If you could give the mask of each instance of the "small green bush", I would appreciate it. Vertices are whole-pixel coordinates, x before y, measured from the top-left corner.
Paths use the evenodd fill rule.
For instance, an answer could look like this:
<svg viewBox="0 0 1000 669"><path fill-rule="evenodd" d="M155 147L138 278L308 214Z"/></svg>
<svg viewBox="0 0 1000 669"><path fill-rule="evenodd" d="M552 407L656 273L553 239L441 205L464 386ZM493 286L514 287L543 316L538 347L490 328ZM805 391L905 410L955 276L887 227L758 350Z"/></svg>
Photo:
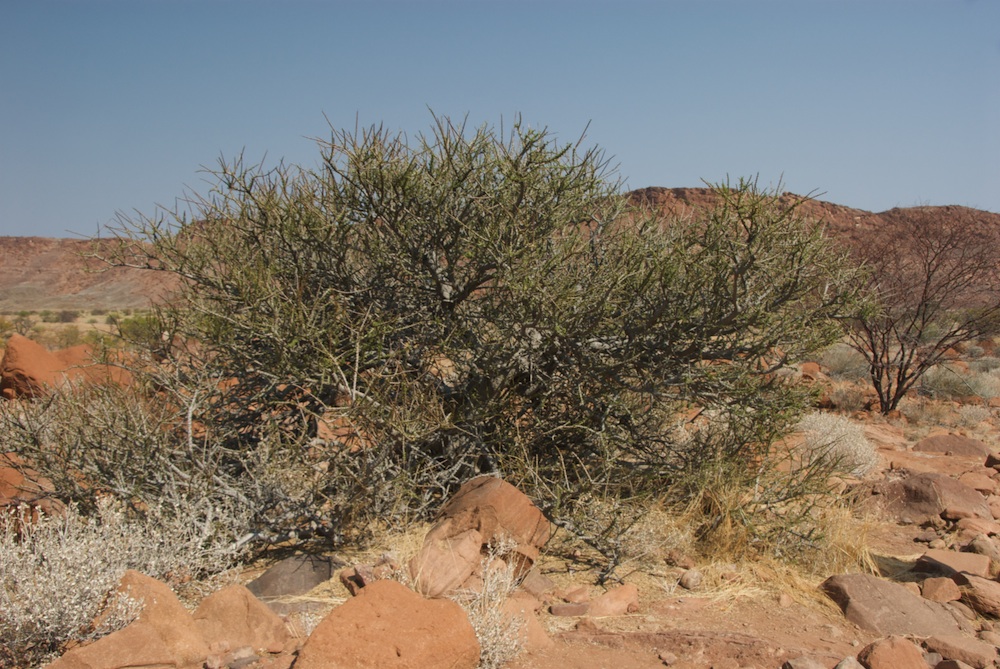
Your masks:
<svg viewBox="0 0 1000 669"><path fill-rule="evenodd" d="M75 325L70 325L57 329L53 334L57 348L67 348L81 343L82 339L80 329Z"/></svg>

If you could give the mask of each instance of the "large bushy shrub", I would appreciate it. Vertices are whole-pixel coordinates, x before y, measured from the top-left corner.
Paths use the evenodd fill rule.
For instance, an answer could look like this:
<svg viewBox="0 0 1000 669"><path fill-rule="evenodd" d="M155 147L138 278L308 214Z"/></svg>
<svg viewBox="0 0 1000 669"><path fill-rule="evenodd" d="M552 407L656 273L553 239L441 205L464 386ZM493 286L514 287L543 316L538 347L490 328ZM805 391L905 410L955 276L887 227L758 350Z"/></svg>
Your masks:
<svg viewBox="0 0 1000 669"><path fill-rule="evenodd" d="M602 154L516 123L508 133L465 127L437 117L431 132L412 141L379 128L331 134L316 170L221 163L212 193L192 199L189 209L121 220L118 233L133 240L113 262L136 265L180 279L181 290L150 319L162 329L158 337L144 337L156 385L186 399L196 444L213 443L214 467L237 479L259 452L279 453L324 472L311 480L298 511L266 516L271 530L310 523L331 529L326 536L347 537L374 516L431 510L456 484L478 472L498 472L533 495L554 520L600 546L613 563L615 539L642 499L655 495L689 496L718 464L751 488L770 442L793 424L802 402L801 392L780 382L773 371L836 339L834 319L850 312L854 298L850 271L792 205L751 181L717 185L718 208L692 220L667 220L658 212L629 206ZM359 433L360 450L315 438L321 415ZM593 500L612 502L608 521L594 521ZM696 416L682 439L674 428L683 416Z"/></svg>

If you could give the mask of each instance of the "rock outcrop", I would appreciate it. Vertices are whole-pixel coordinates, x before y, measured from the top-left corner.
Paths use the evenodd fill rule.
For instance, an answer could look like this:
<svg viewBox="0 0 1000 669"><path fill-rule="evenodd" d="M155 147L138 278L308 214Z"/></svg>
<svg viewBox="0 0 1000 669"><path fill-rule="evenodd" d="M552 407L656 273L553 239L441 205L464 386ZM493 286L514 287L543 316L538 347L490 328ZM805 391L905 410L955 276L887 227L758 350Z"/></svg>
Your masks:
<svg viewBox="0 0 1000 669"><path fill-rule="evenodd" d="M332 611L316 628L303 646L295 665L296 669L325 669L332 666L341 669L369 668L392 669L423 669L427 667L447 667L451 669L474 669L479 663L480 648L474 631L465 613L457 603L444 599L426 599L396 581L381 580L364 587L357 595Z"/></svg>

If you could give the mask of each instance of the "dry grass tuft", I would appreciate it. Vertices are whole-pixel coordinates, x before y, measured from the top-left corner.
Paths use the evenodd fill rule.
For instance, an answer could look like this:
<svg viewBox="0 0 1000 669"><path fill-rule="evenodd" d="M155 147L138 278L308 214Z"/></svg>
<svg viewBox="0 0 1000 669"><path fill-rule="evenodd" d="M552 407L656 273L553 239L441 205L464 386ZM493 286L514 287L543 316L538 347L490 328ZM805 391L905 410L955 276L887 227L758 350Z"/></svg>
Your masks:
<svg viewBox="0 0 1000 669"><path fill-rule="evenodd" d="M512 541L502 542L490 547L482 562L482 586L480 590L456 593L452 598L463 607L476 633L480 646L480 669L499 669L517 657L523 650L525 621L518 617L510 615L503 605L517 586L515 565L505 558L511 553L515 545Z"/></svg>

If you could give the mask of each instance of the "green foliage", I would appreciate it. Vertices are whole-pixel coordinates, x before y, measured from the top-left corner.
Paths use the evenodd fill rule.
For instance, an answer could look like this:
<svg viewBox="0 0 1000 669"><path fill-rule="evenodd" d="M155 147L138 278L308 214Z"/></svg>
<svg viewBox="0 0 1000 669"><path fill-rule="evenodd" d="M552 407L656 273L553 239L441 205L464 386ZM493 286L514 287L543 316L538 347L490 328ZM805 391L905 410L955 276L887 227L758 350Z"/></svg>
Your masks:
<svg viewBox="0 0 1000 669"><path fill-rule="evenodd" d="M140 314L119 319L115 318L113 322L120 337L128 343L148 349L153 349L160 345L163 330L162 325L157 316L149 314Z"/></svg>
<svg viewBox="0 0 1000 669"><path fill-rule="evenodd" d="M17 317L13 321L13 331L23 336L30 336L37 325L32 313L23 311L18 313Z"/></svg>
<svg viewBox="0 0 1000 669"><path fill-rule="evenodd" d="M145 340L158 361L156 384L192 399L190 414L219 449L218 467L237 474L260 448L312 453L332 475L313 493L343 500L338 505L307 509L316 497L303 497L303 515L348 534L377 512L430 512L453 487L477 472L497 472L526 489L557 522L599 545L614 568L616 536L652 495L688 499L705 470L723 463L750 487L772 440L792 426L805 398L773 375L781 365L831 343L839 333L834 320L853 312L853 274L795 209L752 181L714 186L720 205L699 219L679 221L627 205L601 153L516 124L506 136L488 127L473 130L438 117L431 132L411 143L380 128L331 134L317 171L221 163L213 193L194 202L194 210L122 222L120 231L138 241L118 259L181 277L182 293L153 316L158 337ZM347 420L372 445L353 454L342 444L315 440L318 416ZM614 498L621 509L602 528L587 527L587 499ZM675 425L694 408L711 426L678 437Z"/></svg>
<svg viewBox="0 0 1000 669"><path fill-rule="evenodd" d="M56 330L53 334L57 348L67 348L81 343L82 339L80 329L75 325L67 325Z"/></svg>

